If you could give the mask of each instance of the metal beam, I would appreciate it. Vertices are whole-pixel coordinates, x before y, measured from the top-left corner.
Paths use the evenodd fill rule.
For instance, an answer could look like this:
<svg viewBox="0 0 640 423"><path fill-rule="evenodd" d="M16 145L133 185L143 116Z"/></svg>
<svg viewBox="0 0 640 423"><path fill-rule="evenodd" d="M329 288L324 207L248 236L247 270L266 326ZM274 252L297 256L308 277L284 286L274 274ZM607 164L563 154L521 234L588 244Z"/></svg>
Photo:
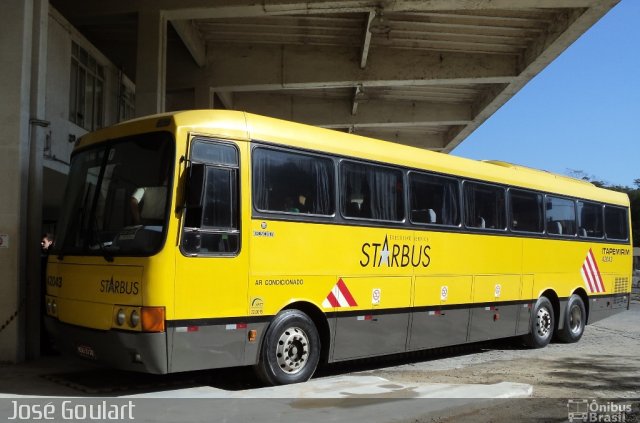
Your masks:
<svg viewBox="0 0 640 423"><path fill-rule="evenodd" d="M359 85L354 89L354 93L352 101L352 106L351 115L355 116L357 113L358 105L359 101L363 99L364 95L363 90L361 85Z"/></svg>
<svg viewBox="0 0 640 423"><path fill-rule="evenodd" d="M234 109L234 96L232 92L228 92L218 91L219 92L215 92L215 94L219 99L224 107L224 108L229 110Z"/></svg>
<svg viewBox="0 0 640 423"><path fill-rule="evenodd" d="M162 10L166 12L168 19L195 19L249 17L285 14L306 14L367 12L382 6L386 12L414 12L486 9L507 9L514 10L532 8L582 8L600 5L600 0L434 0L396 0L392 1L366 0L346 0L342 1L330 0L303 1L297 0L264 0L259 2L254 0L182 0L178 2L174 0L112 0L108 2L101 2L81 0L58 0L56 5L69 16L93 16L132 13L147 10Z"/></svg>
<svg viewBox="0 0 640 423"><path fill-rule="evenodd" d="M355 87L359 85L366 87L418 86L451 84L510 83L517 75L518 59L514 56L436 52L416 52L384 48L377 48L375 57L371 57L367 69L359 69L359 58L351 48L338 48L283 46L230 46L213 48L210 44L210 54L217 59L203 70L199 79L202 84L215 87L217 91L269 91L287 89L310 89Z"/></svg>
<svg viewBox="0 0 640 423"><path fill-rule="evenodd" d="M291 95L262 93L234 93L234 107L239 110L245 110L249 112L333 129L360 128L402 128L459 125L465 125L472 120L471 107L466 105L400 101L369 100L359 108L357 117L351 114L351 105L349 99L295 96Z"/></svg>
<svg viewBox="0 0 640 423"><path fill-rule="evenodd" d="M369 11L363 38L363 45L361 51L360 69L366 69L367 60L369 52L371 40L372 35L370 30L371 24L374 19L376 15L376 11Z"/></svg>
<svg viewBox="0 0 640 423"><path fill-rule="evenodd" d="M198 66L203 68L206 64L206 44L194 26L192 20L172 20L171 23L180 38Z"/></svg>

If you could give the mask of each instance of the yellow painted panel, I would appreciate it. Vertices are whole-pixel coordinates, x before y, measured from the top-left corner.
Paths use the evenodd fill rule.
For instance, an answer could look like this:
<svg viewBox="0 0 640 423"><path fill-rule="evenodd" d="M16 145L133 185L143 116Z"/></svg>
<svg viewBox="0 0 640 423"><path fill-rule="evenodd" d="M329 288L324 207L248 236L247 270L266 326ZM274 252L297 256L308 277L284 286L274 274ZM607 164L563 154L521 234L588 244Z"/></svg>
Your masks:
<svg viewBox="0 0 640 423"><path fill-rule="evenodd" d="M322 309L322 304L337 282L335 276L279 275L270 275L253 275L249 280L249 315L274 315L289 304L299 301L309 301ZM325 311L332 311L331 308Z"/></svg>
<svg viewBox="0 0 640 423"><path fill-rule="evenodd" d="M143 274L143 266L128 266L112 265L52 263L47 271L48 292L53 295L72 300L77 300L101 303L131 305L138 305L142 304L143 286L142 278Z"/></svg>
<svg viewBox="0 0 640 423"><path fill-rule="evenodd" d="M520 275L483 275L474 277L473 288L473 302L479 303L509 301L519 300L521 292L521 279Z"/></svg>
<svg viewBox="0 0 640 423"><path fill-rule="evenodd" d="M343 277L342 279L356 302L357 306L349 309L367 309L378 308L382 309L406 307L410 304L411 288L411 277ZM378 291L379 295L377 297L373 291ZM374 300L374 295L379 299Z"/></svg>
<svg viewBox="0 0 640 423"><path fill-rule="evenodd" d="M102 330L109 330L112 326L113 306L108 304L74 300L62 298L57 298L56 301L58 309L58 317L61 322Z"/></svg>
<svg viewBox="0 0 640 423"><path fill-rule="evenodd" d="M525 300L535 299L533 295L534 277L533 275L522 275L522 287L521 292L520 299Z"/></svg>
<svg viewBox="0 0 640 423"><path fill-rule="evenodd" d="M434 276L430 277L416 277L415 285L414 306L418 307L423 306L457 304L463 304L471 302L471 294L472 280L471 276Z"/></svg>
<svg viewBox="0 0 640 423"><path fill-rule="evenodd" d="M415 231L416 244L429 246L428 252L430 260L429 267L415 267L415 276L446 275L502 274L517 274L521 272L522 266L522 239L514 237L491 235L482 235L463 233L437 232L421 232Z"/></svg>

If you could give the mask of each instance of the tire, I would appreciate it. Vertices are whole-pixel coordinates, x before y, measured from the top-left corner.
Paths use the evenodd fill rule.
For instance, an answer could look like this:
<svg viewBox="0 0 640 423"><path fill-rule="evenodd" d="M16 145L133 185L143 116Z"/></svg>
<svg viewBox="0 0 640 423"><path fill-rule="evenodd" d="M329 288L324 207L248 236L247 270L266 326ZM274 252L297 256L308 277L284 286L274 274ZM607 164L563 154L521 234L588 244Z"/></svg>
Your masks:
<svg viewBox="0 0 640 423"><path fill-rule="evenodd" d="M586 321L586 309L583 301L580 296L574 294L569 298L564 315L564 325L562 329L558 330L558 339L563 342L568 343L574 343L580 340L584 332Z"/></svg>
<svg viewBox="0 0 640 423"><path fill-rule="evenodd" d="M531 348L542 348L548 345L550 342L554 333L555 324L555 320L553 308L551 301L546 297L542 296L536 302L531 319L530 333L523 336L523 340L526 345Z"/></svg>
<svg viewBox="0 0 640 423"><path fill-rule="evenodd" d="M257 376L265 383L269 385L277 385L304 382L311 378L317 368L320 356L321 346L318 332L312 320L304 313L298 310L285 310L276 315L265 334L258 363L255 367Z"/></svg>

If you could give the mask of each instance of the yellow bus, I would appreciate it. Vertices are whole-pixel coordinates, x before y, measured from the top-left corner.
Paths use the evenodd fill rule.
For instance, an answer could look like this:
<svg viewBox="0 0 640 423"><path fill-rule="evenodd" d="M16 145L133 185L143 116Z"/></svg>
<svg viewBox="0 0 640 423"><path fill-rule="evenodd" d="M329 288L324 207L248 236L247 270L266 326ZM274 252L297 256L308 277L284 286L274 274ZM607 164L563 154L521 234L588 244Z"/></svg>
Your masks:
<svg viewBox="0 0 640 423"><path fill-rule="evenodd" d="M236 111L209 110L169 113L131 121L85 135L76 142L54 248L47 267L46 324L61 350L122 369L160 374L232 366L254 366L265 383L282 384L309 380L320 362L334 362L509 337L521 337L530 347L544 347L554 338L566 342L578 342L586 325L630 307L632 249L628 197L578 180L499 162L481 162Z"/></svg>

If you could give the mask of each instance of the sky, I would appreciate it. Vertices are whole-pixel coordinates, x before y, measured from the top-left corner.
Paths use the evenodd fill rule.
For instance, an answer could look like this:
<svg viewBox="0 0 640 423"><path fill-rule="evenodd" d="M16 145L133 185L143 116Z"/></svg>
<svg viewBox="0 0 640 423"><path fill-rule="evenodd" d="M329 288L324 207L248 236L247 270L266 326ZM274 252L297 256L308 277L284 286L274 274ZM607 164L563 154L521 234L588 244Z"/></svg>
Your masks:
<svg viewBox="0 0 640 423"><path fill-rule="evenodd" d="M623 0L612 9L468 137L451 153L462 157L498 160L563 174L578 170L593 178L614 185L633 186L634 179L640 179L640 0Z"/></svg>

